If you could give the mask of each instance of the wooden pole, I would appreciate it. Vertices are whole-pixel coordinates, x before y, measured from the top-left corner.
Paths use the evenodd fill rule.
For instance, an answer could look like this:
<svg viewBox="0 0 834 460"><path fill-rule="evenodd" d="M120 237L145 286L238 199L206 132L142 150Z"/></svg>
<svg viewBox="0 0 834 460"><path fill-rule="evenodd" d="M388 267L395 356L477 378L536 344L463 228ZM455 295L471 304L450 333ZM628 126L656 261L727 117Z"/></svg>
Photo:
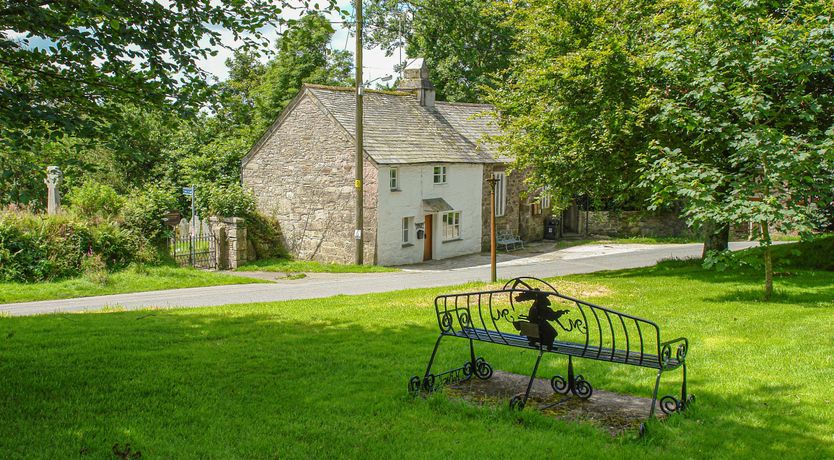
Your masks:
<svg viewBox="0 0 834 460"><path fill-rule="evenodd" d="M356 133L355 184L355 212L356 216L355 233L356 244L355 261L356 265L362 265L364 261L363 224L363 138L363 54L362 25L363 21L362 12L362 0L355 0L356 18L355 48L356 64L355 74L356 98L355 129Z"/></svg>
<svg viewBox="0 0 834 460"><path fill-rule="evenodd" d="M497 181L494 177L487 180L490 185L490 249L491 271L491 282L497 282L496 243L496 226L495 203L495 189Z"/></svg>

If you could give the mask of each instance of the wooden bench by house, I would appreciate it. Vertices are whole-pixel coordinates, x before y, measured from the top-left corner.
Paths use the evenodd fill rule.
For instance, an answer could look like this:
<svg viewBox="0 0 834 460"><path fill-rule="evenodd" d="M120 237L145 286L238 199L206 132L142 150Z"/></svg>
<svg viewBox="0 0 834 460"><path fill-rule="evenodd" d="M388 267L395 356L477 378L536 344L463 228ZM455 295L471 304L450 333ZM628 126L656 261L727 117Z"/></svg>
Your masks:
<svg viewBox="0 0 834 460"><path fill-rule="evenodd" d="M515 249L524 248L524 242L519 236L511 234L499 234L496 239L497 246L502 246L504 250L508 252Z"/></svg>
<svg viewBox="0 0 834 460"><path fill-rule="evenodd" d="M660 409L666 414L684 410L694 397L687 395L686 378L686 358L689 341L685 338L662 341L659 326L654 322L599 306L561 294L550 284L535 278L524 277L511 280L501 289L438 296L434 302L440 334L436 342L423 377L413 376L409 383L409 391L416 393L421 391L432 392L444 384L465 381L474 376L480 379L489 379L493 372L491 365L475 353L475 342L484 342L532 350L538 353L526 391L513 397L510 402L511 407L521 410L526 404L543 355L549 353L564 355L568 358L566 377L558 375L551 377L551 387L557 393L574 395L584 399L590 398L594 389L585 377L574 372L573 358L588 359L657 370L649 418L654 416L661 377L664 373L682 368L682 380L680 398L671 395L663 396L659 402ZM468 340L470 358L463 366L440 373L433 373L432 368L440 343L446 337Z"/></svg>

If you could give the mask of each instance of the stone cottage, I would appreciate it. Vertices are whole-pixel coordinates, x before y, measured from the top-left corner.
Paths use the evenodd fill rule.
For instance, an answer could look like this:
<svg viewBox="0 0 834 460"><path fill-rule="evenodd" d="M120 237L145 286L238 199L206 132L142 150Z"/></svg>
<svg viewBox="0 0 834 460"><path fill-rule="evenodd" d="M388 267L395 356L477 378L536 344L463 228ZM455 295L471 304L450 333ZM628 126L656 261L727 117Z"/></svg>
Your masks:
<svg viewBox="0 0 834 460"><path fill-rule="evenodd" d="M497 177L497 232L515 234L526 240L542 239L549 206L522 196L522 177L507 172L508 159L502 157L482 138L497 132L488 105L436 102L428 70L420 58L407 67L398 91L366 91L364 98L364 226L365 260L382 265L401 265L479 252L489 245L489 177ZM354 207L355 97L353 88L305 85L242 161L242 184L255 195L259 210L278 219L288 251L298 258L343 263L353 262Z"/></svg>

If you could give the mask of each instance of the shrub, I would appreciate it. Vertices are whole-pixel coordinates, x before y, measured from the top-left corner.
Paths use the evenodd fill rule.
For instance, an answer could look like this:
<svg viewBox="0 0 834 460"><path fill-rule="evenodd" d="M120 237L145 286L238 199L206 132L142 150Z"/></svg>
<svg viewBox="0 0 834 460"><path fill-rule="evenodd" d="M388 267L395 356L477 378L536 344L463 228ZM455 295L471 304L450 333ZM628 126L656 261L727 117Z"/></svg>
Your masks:
<svg viewBox="0 0 834 460"><path fill-rule="evenodd" d="M88 218L93 217L112 218L118 215L122 208L125 201L111 186L100 183L94 180L88 180L81 185L70 190L65 197L68 204L68 208L79 216Z"/></svg>
<svg viewBox="0 0 834 460"><path fill-rule="evenodd" d="M277 221L257 212L252 212L246 218L247 235L255 251L254 257L258 259L284 257L288 255L285 249L282 235Z"/></svg>
<svg viewBox="0 0 834 460"><path fill-rule="evenodd" d="M246 218L255 211L255 200L253 196L239 185L235 184L229 185L204 184L197 189L198 210L201 216L241 217Z"/></svg>
<svg viewBox="0 0 834 460"><path fill-rule="evenodd" d="M50 280L79 275L82 271L82 260L87 253L99 256L104 264L112 268L123 266L133 260L138 245L135 237L121 229L115 222L107 221L97 223L66 215L51 216L37 215L27 212L0 212L0 279L7 281L25 281L32 282Z"/></svg>
<svg viewBox="0 0 834 460"><path fill-rule="evenodd" d="M123 222L126 230L152 245L158 245L165 241L167 229L163 222L168 211L178 208L177 197L172 188L161 186L151 186L142 190L135 191L125 203L122 213Z"/></svg>
<svg viewBox="0 0 834 460"><path fill-rule="evenodd" d="M106 285L110 279L107 270L107 266L100 254L90 254L83 257L81 265L84 275L87 279L96 284L102 285Z"/></svg>

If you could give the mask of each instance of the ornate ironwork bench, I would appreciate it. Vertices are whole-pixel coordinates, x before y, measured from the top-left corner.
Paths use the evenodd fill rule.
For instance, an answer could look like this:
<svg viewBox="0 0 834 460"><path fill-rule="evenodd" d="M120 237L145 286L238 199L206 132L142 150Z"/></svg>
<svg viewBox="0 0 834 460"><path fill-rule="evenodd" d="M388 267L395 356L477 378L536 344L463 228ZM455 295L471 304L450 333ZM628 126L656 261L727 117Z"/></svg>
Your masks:
<svg viewBox="0 0 834 460"><path fill-rule="evenodd" d="M648 418L654 416L660 382L663 373L682 368L681 398L668 395L661 398L659 405L664 414L683 411L694 398L686 393L686 360L688 341L685 337L661 342L660 328L654 322L599 306L561 294L553 286L537 278L523 277L510 280L502 289L437 296L435 306L440 334L436 342L423 377L413 376L409 383L409 392L433 391L445 384L461 382L472 378L489 379L493 372L491 365L475 353L476 341L534 350L539 352L525 393L514 396L509 403L512 408L522 410L526 404L543 355L547 352L568 356L567 377L556 375L551 378L551 389L560 394L570 393L585 400L592 395L593 388L586 378L574 372L573 358L589 359L658 370ZM432 366L443 337L468 339L470 359L463 366L440 373L432 373Z"/></svg>

